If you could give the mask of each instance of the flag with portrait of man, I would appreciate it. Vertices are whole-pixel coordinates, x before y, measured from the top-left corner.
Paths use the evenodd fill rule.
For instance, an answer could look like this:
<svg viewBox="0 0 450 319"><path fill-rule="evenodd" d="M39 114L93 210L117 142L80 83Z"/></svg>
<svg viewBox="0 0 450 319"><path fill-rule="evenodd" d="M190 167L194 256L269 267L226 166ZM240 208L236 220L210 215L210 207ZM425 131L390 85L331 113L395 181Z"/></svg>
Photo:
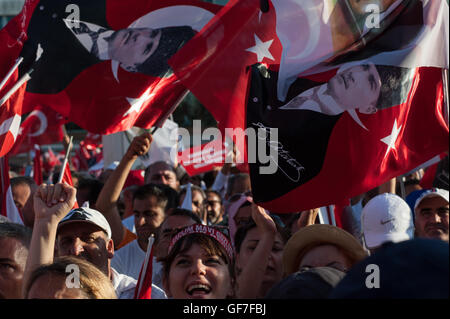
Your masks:
<svg viewBox="0 0 450 319"><path fill-rule="evenodd" d="M228 104L228 113L240 112L246 115L243 129L253 129L268 133L258 135L264 142L248 145L248 154L270 153L271 161L267 164L254 155L249 163L254 200L273 212L287 212L298 211L340 203L380 185L390 179L405 173L438 154L448 150L448 123L445 118L443 71L448 68L448 1L410 0L382 0L341 1L323 0L300 1L294 0L271 0L269 12L275 17L275 33L281 44L280 61L265 61L250 66L234 55L234 61L247 71L247 85L241 88L246 100ZM182 61L175 69L190 90L203 86L202 94L207 95L208 79L200 76L204 70L189 69L190 74L184 71ZM220 36L219 32L202 30L206 41ZM239 43L238 37L249 37L253 35L242 33L232 40ZM270 134L271 129L277 129L277 134ZM195 38L188 46L195 47ZM262 168L272 173L264 174ZM219 122L227 118L216 118Z"/></svg>
<svg viewBox="0 0 450 319"><path fill-rule="evenodd" d="M0 50L24 59L19 68L19 76L31 70L31 78L27 84L24 103L24 113L32 112L35 105L47 105L72 122L93 133L108 134L125 130L133 126L149 128L167 116L186 94L186 90L177 80L167 61L205 25L221 7L213 4L195 0L142 1L138 0L123 1L117 0L34 0L25 2L22 12L0 31L10 35L7 42L0 44Z"/></svg>

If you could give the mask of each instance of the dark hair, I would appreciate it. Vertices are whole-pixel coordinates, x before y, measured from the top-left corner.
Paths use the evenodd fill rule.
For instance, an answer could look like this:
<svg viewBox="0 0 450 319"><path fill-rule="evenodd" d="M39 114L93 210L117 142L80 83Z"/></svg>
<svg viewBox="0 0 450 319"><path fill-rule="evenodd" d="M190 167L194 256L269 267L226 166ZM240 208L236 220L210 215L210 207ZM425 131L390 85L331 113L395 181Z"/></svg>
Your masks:
<svg viewBox="0 0 450 319"><path fill-rule="evenodd" d="M137 188L133 194L133 201L136 199L143 200L151 196L153 196L157 199L157 204L165 211L168 201L167 197L163 191L159 186L159 185L150 184L146 184L142 186L141 185L138 189Z"/></svg>
<svg viewBox="0 0 450 319"><path fill-rule="evenodd" d="M77 186L77 190L88 189L89 191L87 200L88 200L90 207L95 207L95 204L100 193L104 185L103 183L95 179L91 178L86 179L82 178L83 179L80 179ZM81 205L84 203L78 203Z"/></svg>
<svg viewBox="0 0 450 319"><path fill-rule="evenodd" d="M200 193L204 200L206 199L206 195L202 188L199 188L201 187L195 185L191 185L191 192L193 192L195 191ZM185 186L180 192L179 194L180 198L187 192L187 188Z"/></svg>
<svg viewBox="0 0 450 319"><path fill-rule="evenodd" d="M249 174L243 173L239 173L237 174L231 175L228 179L226 192L227 196L231 196L234 188L235 183L240 180L243 180L249 178Z"/></svg>
<svg viewBox="0 0 450 319"><path fill-rule="evenodd" d="M29 248L31 240L32 234L32 230L29 228L20 224L18 224L10 222L2 222L4 223L0 223L0 238L13 238L19 240L25 247Z"/></svg>
<svg viewBox="0 0 450 319"><path fill-rule="evenodd" d="M376 107L378 110L398 105L405 102L412 85L412 75L413 69L411 69L393 66L377 65L376 64L376 68L379 74L381 81L381 85L380 94L376 104Z"/></svg>
<svg viewBox="0 0 450 319"><path fill-rule="evenodd" d="M207 189L209 189L213 186L215 179L217 175L217 172L213 170L207 172L205 172L203 176L203 180L205 183Z"/></svg>
<svg viewBox="0 0 450 319"><path fill-rule="evenodd" d="M168 60L188 41L195 35L195 31L190 26L179 26L175 27L171 27L161 28L161 35L157 49L148 59L141 64L137 65L137 71L144 74L161 77L167 77L172 74L172 70L168 64Z"/></svg>
<svg viewBox="0 0 450 319"><path fill-rule="evenodd" d="M242 244L249 231L257 226L253 219L250 219L247 223L237 229L234 239L234 246L236 253L239 253ZM275 218L274 220L277 230L277 231L280 235L285 245L291 235L290 234L289 230L281 225L279 223Z"/></svg>
<svg viewBox="0 0 450 319"><path fill-rule="evenodd" d="M33 178L32 178L28 176L19 176L10 179L10 183L11 187L13 187L17 185L27 185L31 188L36 185L36 183Z"/></svg>
<svg viewBox="0 0 450 319"><path fill-rule="evenodd" d="M164 161L158 161L151 164L147 167L146 168L144 172L144 180L147 181L147 177L149 176L150 172L151 169L157 165L159 165L163 164L177 176L177 172L175 168L170 164Z"/></svg>
<svg viewBox="0 0 450 319"><path fill-rule="evenodd" d="M178 192L171 187L167 185L163 184L159 184L150 183L145 185L150 185L160 189L165 195L167 199L167 202L165 210L169 210L169 209L178 207L179 197L179 196Z"/></svg>
<svg viewBox="0 0 450 319"><path fill-rule="evenodd" d="M190 218L195 221L196 224L202 224L202 221L198 215L189 210L180 208L175 208L170 210L169 209L167 217L172 216L182 216Z"/></svg>
<svg viewBox="0 0 450 319"><path fill-rule="evenodd" d="M219 192L214 190L208 190L204 193L207 195L210 194L210 193L215 195L219 198L221 206L223 204L223 200Z"/></svg>

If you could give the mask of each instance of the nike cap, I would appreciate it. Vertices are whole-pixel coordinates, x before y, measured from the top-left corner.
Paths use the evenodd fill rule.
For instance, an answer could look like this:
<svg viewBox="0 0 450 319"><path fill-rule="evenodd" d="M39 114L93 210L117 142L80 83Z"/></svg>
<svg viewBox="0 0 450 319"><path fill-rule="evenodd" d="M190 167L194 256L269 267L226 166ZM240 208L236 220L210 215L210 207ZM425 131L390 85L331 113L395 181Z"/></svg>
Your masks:
<svg viewBox="0 0 450 319"><path fill-rule="evenodd" d="M414 211L416 211L416 210L419 205L425 198L440 197L449 202L449 191L447 190L437 188L433 188L425 191L419 196L415 203L414 207Z"/></svg>
<svg viewBox="0 0 450 319"><path fill-rule="evenodd" d="M368 249L372 249L378 247L387 242L393 242L395 243L407 240L412 239L414 235L413 215L409 206L402 198L394 194L389 193L385 193L376 196L369 201L363 208L361 217L362 229L364 236L365 244Z"/></svg>
<svg viewBox="0 0 450 319"><path fill-rule="evenodd" d="M97 226L104 231L107 235L108 239L111 239L112 232L109 224L105 217L98 211L91 208L84 207L80 207L72 210L60 221L58 225L58 229L63 225L76 222L84 222L93 224Z"/></svg>

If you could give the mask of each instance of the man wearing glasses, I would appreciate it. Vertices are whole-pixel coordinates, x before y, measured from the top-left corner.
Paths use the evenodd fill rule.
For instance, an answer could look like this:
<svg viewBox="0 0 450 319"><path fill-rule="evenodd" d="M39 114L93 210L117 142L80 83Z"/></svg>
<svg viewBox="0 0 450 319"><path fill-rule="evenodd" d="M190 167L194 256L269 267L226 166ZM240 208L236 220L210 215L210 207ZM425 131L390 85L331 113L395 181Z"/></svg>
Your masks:
<svg viewBox="0 0 450 319"><path fill-rule="evenodd" d="M223 220L224 209L222 199L219 193L215 191L207 191L206 194L206 198L205 207L207 215L208 220L208 224L212 225L216 225L222 222Z"/></svg>

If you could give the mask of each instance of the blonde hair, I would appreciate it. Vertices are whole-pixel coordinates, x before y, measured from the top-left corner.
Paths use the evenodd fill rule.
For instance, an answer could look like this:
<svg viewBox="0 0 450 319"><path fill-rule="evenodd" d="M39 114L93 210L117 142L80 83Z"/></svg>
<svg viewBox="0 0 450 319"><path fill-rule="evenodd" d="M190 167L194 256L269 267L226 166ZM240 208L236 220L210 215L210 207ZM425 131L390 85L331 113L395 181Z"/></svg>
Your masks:
<svg viewBox="0 0 450 319"><path fill-rule="evenodd" d="M83 259L72 256L65 256L63 257L56 258L52 264L42 265L33 271L27 283L25 293L25 298L27 298L30 290L35 281L42 276L52 274L57 276L68 277L67 268L70 265L76 265L79 270L79 275L80 289L85 298L90 299L118 299L114 288L109 278L93 264Z"/></svg>

